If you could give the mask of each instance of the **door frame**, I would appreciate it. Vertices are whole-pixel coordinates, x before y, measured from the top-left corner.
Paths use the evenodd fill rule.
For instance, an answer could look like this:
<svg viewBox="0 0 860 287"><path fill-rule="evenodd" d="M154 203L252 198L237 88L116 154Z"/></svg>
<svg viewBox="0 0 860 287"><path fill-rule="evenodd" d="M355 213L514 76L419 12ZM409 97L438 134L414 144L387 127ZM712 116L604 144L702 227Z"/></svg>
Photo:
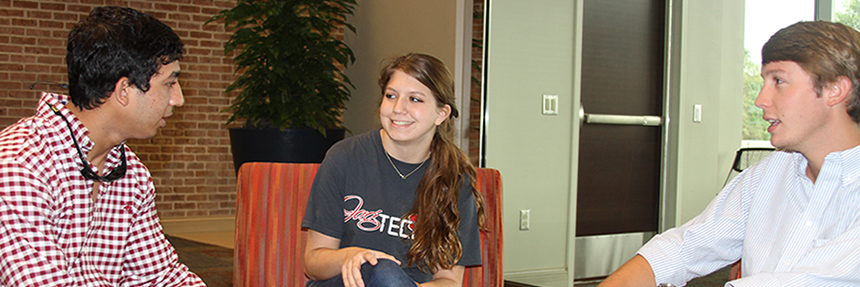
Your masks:
<svg viewBox="0 0 860 287"><path fill-rule="evenodd" d="M659 208L658 223L658 232L662 232L675 226L677 205L677 186L679 149L677 144L671 144L680 138L680 124L680 100L673 95L680 95L681 47L681 39L682 5L682 1L666 0L666 24L664 76L664 104L663 112L664 124L662 144L663 148L662 153Z"/></svg>

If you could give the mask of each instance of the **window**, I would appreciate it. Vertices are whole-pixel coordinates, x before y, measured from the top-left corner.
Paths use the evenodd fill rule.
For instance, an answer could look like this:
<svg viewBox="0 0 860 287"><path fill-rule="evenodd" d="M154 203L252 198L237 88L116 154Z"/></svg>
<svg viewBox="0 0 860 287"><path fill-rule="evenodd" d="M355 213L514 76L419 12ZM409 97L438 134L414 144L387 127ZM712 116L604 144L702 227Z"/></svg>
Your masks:
<svg viewBox="0 0 860 287"><path fill-rule="evenodd" d="M842 23L855 29L860 30L860 0L834 0L833 3L833 21Z"/></svg>

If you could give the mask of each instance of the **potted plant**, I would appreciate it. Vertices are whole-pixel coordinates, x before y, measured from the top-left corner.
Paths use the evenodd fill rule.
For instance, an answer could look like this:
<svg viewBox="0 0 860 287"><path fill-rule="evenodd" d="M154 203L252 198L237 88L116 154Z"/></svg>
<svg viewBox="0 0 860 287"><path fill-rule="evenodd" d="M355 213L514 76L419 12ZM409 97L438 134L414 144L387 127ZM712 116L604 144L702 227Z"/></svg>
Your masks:
<svg viewBox="0 0 860 287"><path fill-rule="evenodd" d="M347 29L355 33L355 28L345 21L345 16L353 14L356 0L239 0L234 8L223 10L211 18L207 23L223 20L225 30L234 32L225 45L225 54L235 53L233 60L239 77L227 87L226 92L239 91L234 103L224 111L233 112L226 124L245 120L242 127L229 129L236 171L243 162L254 161L285 162L320 162L329 147L344 136L342 113L350 96L348 86L353 86L342 70L355 61L353 51L342 41L336 38L335 32Z"/></svg>

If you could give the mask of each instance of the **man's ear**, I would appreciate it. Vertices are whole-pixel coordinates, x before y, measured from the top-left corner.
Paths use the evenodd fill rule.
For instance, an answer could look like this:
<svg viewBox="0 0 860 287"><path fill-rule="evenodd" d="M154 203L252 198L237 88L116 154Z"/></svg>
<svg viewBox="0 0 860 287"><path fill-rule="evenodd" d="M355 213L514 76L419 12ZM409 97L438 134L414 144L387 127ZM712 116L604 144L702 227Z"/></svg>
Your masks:
<svg viewBox="0 0 860 287"><path fill-rule="evenodd" d="M130 82L127 77L122 77L116 82L115 87L108 100L113 100L120 104L120 105L125 106L129 104L129 98L131 91L134 87Z"/></svg>
<svg viewBox="0 0 860 287"><path fill-rule="evenodd" d="M826 98L826 102L828 106L833 106L837 104L845 102L850 96L853 86L852 81L847 77L843 76L839 76L836 80L828 84L827 85L823 92Z"/></svg>

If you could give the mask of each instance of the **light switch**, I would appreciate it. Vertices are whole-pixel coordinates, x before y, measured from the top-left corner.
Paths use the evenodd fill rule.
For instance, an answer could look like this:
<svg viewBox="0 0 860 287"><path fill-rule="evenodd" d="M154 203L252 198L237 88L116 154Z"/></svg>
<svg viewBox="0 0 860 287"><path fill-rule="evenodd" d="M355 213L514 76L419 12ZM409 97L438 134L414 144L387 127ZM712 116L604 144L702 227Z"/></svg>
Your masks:
<svg viewBox="0 0 860 287"><path fill-rule="evenodd" d="M693 118L693 122L696 123L701 123L702 119L702 105L700 104L696 104L694 105Z"/></svg>
<svg viewBox="0 0 860 287"><path fill-rule="evenodd" d="M542 104L542 114L545 115L557 115L558 113L558 95L543 95Z"/></svg>

